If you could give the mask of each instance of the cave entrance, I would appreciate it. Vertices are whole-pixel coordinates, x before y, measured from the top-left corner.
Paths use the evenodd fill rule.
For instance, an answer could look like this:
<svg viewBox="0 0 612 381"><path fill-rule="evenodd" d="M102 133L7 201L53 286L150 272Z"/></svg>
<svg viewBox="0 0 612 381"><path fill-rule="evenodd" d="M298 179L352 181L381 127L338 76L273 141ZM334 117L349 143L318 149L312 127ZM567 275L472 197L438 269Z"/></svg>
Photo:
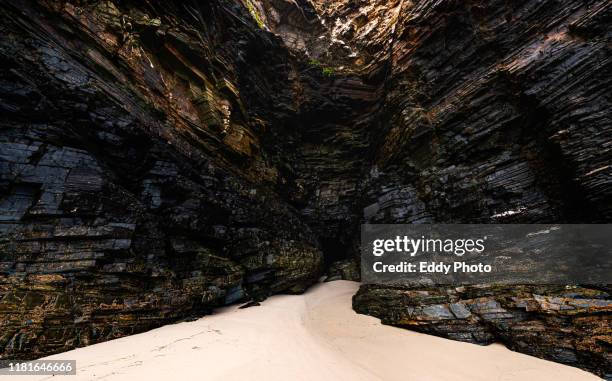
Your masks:
<svg viewBox="0 0 612 381"><path fill-rule="evenodd" d="M320 239L322 251L323 251L325 268L327 269L335 262L348 259L350 258L350 251L347 243L343 242L343 240L337 237L332 237L330 238L322 238Z"/></svg>

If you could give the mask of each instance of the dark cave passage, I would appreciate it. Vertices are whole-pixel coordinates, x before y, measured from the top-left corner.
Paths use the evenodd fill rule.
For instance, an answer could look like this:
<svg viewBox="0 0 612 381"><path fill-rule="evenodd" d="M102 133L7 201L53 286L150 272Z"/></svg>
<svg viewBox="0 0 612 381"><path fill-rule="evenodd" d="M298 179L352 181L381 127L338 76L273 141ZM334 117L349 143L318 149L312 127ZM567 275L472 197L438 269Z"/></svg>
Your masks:
<svg viewBox="0 0 612 381"><path fill-rule="evenodd" d="M353 258L353 254L347 246L347 244L342 242L337 238L322 238L321 243L322 250L324 257L324 263L327 270L333 263Z"/></svg>

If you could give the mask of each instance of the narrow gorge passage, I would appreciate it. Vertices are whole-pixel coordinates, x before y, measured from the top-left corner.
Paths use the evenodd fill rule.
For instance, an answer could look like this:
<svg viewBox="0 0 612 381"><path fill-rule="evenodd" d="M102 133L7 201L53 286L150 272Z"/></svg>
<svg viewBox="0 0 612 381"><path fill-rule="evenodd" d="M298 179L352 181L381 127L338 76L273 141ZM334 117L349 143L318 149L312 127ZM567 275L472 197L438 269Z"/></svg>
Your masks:
<svg viewBox="0 0 612 381"><path fill-rule="evenodd" d="M377 86L364 84L359 77L350 77L335 79L323 79L323 83L313 83L313 88L318 90L319 94L311 110L303 110L297 123L300 132L299 145L294 151L293 161L297 178L296 183L302 192L292 192L288 195L310 227L317 233L327 265L339 260L356 259L360 218L361 214L360 193L363 189L362 174L368 170L368 159L372 154L370 144L373 126L378 122L376 113L379 103ZM292 200L296 196L302 196L303 200Z"/></svg>
<svg viewBox="0 0 612 381"><path fill-rule="evenodd" d="M608 223L612 220L611 3L605 0L481 0L469 2L446 0L213 0L209 1L7 0L0 3L0 114L0 359L34 359L139 333L179 321L202 317L228 305L261 302L276 294L301 294L320 280L360 280L360 224L463 224ZM501 343L511 350L582 369L602 377L612 374L610 321L612 309L610 284L425 287L361 285L352 300L354 311L381 319L382 323L472 344Z"/></svg>

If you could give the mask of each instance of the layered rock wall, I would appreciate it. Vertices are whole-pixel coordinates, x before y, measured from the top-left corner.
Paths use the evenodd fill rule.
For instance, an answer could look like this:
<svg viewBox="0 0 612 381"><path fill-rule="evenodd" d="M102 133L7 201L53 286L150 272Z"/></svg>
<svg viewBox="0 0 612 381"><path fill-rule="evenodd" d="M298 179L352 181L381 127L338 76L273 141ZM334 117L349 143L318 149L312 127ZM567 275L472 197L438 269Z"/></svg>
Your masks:
<svg viewBox="0 0 612 381"><path fill-rule="evenodd" d="M612 151L612 124L610 118L610 2L540 1L481 1L468 3L451 1L406 1L398 19L387 74L381 138L375 144L371 170L364 183L363 221L374 223L492 223L609 222L612 202ZM483 344L499 341L513 349L605 374L612 372L610 354L612 301L608 287L516 287L511 289L490 287L420 289L364 285L353 300L356 311L380 317L383 322L459 340Z"/></svg>
<svg viewBox="0 0 612 381"><path fill-rule="evenodd" d="M138 332L240 300L259 300L274 292L301 292L328 268L332 277L357 278L359 223L414 223L609 222L612 215L610 90L610 4L606 1L406 1L240 0L139 2L10 0L0 4L1 30L0 125L0 351L3 357L31 358ZM513 349L605 374L610 372L610 299L608 287L492 287L411 289L364 285L354 299L355 310L382 318L382 322L480 344L501 341Z"/></svg>
<svg viewBox="0 0 612 381"><path fill-rule="evenodd" d="M323 261L318 240L296 211L273 191L283 180L278 159L261 142L273 124L294 113L296 104L290 85L294 69L279 41L256 27L243 6L224 2L161 3L152 8L139 3L3 2L1 57L3 68L0 95L3 115L0 142L1 187L0 294L0 345L3 357L30 358L139 332L181 318L204 313L212 307L250 298L260 299L273 292L299 292L319 278ZM278 129L279 139L291 139L291 131Z"/></svg>

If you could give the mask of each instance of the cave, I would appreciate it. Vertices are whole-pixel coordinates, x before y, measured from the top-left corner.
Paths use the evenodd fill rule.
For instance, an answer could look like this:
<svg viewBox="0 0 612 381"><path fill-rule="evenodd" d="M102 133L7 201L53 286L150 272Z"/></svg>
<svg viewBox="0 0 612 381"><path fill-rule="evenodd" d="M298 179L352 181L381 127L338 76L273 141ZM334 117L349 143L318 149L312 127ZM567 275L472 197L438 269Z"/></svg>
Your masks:
<svg viewBox="0 0 612 381"><path fill-rule="evenodd" d="M359 281L361 224L493 223L609 223L612 219L612 157L610 21L612 9L608 1L545 0L541 1L321 0L101 1L5 0L0 5L2 37L0 44L0 111L0 358L32 359L136 333L206 313L233 303L260 303L273 294L302 293L322 278ZM355 311L380 318L383 323L477 344L501 342L513 350L588 370L600 376L612 374L610 355L612 305L609 285L563 287L528 284L504 288L426 289L427 297L408 288L362 285L352 302ZM426 315L428 305L448 307L461 302L476 310L489 302L500 307L497 312L450 319ZM570 313L563 312L554 300L583 301Z"/></svg>

